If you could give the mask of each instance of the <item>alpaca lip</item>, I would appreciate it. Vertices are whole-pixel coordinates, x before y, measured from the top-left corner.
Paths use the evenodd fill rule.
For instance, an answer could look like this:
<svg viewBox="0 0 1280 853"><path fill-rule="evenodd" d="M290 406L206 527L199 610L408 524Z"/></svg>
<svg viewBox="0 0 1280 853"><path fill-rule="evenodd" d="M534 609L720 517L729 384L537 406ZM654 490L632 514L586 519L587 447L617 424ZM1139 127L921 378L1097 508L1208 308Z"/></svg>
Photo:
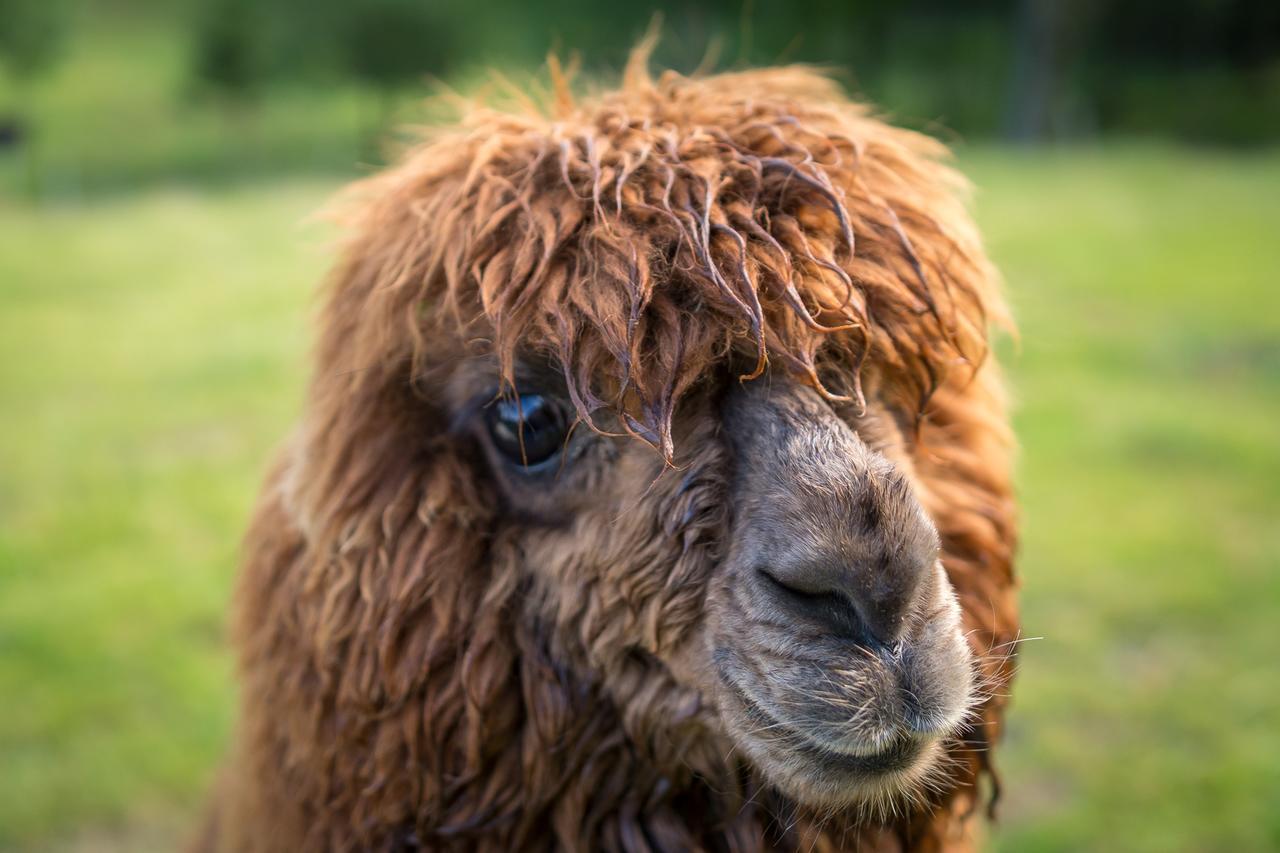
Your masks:
<svg viewBox="0 0 1280 853"><path fill-rule="evenodd" d="M781 733L777 739L783 741L787 750L802 755L827 770L864 775L879 775L899 771L913 764L928 745L928 740L905 732L897 734L881 749L856 754L834 750L814 741L794 726L780 720L755 701L730 675L722 664L720 668L721 680L742 707L744 714L758 730Z"/></svg>

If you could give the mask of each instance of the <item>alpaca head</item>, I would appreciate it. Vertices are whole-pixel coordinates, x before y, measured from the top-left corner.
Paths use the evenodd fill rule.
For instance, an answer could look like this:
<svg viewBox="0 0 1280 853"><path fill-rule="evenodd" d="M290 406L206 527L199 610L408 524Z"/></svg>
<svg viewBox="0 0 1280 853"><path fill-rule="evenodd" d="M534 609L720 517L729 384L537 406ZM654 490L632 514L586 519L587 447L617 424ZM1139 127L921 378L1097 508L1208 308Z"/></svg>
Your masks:
<svg viewBox="0 0 1280 853"><path fill-rule="evenodd" d="M290 497L304 530L342 560L364 552L374 569L352 570L327 598L314 630L350 690L386 703L416 696L441 706L421 716L457 730L473 760L523 722L552 745L603 701L621 735L662 785L698 777L721 789L750 777L813 809L886 807L946 785L949 744L975 706L975 664L931 509L947 496L918 473L936 462L928 442L954 430L929 402L980 374L989 317L1001 311L988 266L934 142L878 123L811 71L777 70L691 80L670 74L655 82L633 68L621 90L547 116L479 110L356 191L351 240L325 315L318 374ZM519 708L472 714L494 697L515 692ZM333 616L344 595L364 616ZM464 636L464 652L443 652L446 637Z"/></svg>

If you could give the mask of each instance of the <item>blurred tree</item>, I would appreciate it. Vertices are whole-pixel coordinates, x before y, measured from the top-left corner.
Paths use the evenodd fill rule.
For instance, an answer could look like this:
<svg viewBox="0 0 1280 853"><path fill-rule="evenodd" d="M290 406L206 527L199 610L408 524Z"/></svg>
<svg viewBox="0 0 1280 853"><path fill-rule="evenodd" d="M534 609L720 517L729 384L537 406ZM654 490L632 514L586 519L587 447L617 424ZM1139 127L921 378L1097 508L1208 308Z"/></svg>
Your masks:
<svg viewBox="0 0 1280 853"><path fill-rule="evenodd" d="M48 67L56 57L64 41L68 26L68 6L63 0L0 0L0 61L14 77L23 80L33 77Z"/></svg>
<svg viewBox="0 0 1280 853"><path fill-rule="evenodd" d="M1124 3L1102 3L1083 55L1077 82L1097 111L1101 129L1215 142L1273 142L1280 138L1280 3L1275 0L1183 0L1175 5L1163 0L1128 0Z"/></svg>
<svg viewBox="0 0 1280 853"><path fill-rule="evenodd" d="M454 60L455 37L449 19L427 0L368 0L359 4L351 4L342 22L342 34L348 66L355 75L384 90L390 90L407 83L419 82L424 75L445 73Z"/></svg>
<svg viewBox="0 0 1280 853"><path fill-rule="evenodd" d="M1096 39L1096 23L1105 0L1074 0L1070 4L1057 0L1018 0L1011 28L1014 38L1014 61L1005 113L1005 136L1020 143L1040 142L1048 138L1081 133L1084 118L1070 113L1073 107L1066 95L1068 72L1090 39Z"/></svg>
<svg viewBox="0 0 1280 853"><path fill-rule="evenodd" d="M394 107L396 89L420 82L425 75L448 72L457 53L457 26L437 0L201 0L196 4L194 70L197 80L229 101L239 133L253 133L252 122L243 107L251 105L263 88L278 80L332 79L336 75L357 79L373 87L378 93L376 112L363 122L364 156L377 158L376 141L385 131Z"/></svg>
<svg viewBox="0 0 1280 853"><path fill-rule="evenodd" d="M24 151L22 171L24 191L32 198L40 194L40 179L39 157L31 116L31 82L54 62L65 40L69 24L67 4L62 0L0 0L0 64L16 82L13 90L16 103L11 106L0 105L0 147L21 147Z"/></svg>
<svg viewBox="0 0 1280 853"><path fill-rule="evenodd" d="M266 60L269 50L265 42L268 32L261 11L269 5L249 0L207 0L200 8L195 27L194 69L197 79L219 94L240 101L249 101L263 84L268 72Z"/></svg>
<svg viewBox="0 0 1280 853"><path fill-rule="evenodd" d="M430 0L366 0L359 4L350 4L339 23L346 66L354 76L372 85L379 93L379 111L365 131L365 155L373 160L378 157L377 141L386 131L394 111L395 93L398 88L414 84L422 85L424 76L445 73L452 65L457 40L450 21Z"/></svg>

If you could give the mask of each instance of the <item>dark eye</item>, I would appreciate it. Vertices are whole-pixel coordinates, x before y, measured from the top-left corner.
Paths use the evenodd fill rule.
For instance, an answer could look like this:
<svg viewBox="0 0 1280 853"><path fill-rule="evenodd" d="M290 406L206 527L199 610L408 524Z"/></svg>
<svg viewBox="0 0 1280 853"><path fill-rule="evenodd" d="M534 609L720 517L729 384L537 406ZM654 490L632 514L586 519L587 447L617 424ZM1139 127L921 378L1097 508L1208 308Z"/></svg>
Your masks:
<svg viewBox="0 0 1280 853"><path fill-rule="evenodd" d="M526 394L514 399L499 399L487 409L487 424L494 446L503 457L513 464L525 468L535 468L555 458L563 447L569 425L567 409L553 399L537 394Z"/></svg>

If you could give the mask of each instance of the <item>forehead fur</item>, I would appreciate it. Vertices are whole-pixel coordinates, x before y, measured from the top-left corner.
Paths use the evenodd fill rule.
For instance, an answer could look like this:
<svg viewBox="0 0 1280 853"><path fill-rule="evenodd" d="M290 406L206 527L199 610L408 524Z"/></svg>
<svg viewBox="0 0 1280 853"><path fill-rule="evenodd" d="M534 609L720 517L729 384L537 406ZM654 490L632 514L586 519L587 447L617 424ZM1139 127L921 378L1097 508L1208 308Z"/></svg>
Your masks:
<svg viewBox="0 0 1280 853"><path fill-rule="evenodd" d="M512 111L473 107L455 127L436 131L396 167L358 186L352 198L352 243L334 295L334 309L355 313L341 321L353 359L365 364L395 360L428 370L446 356L441 347L479 346L498 354L506 381L513 382L516 354L535 354L562 368L573 402L585 420L603 406L618 409L629 428L671 456L671 414L682 393L717 364L732 360L743 377L759 376L768 364L796 375L826 394L860 398L866 373L909 414L918 414L948 370L973 370L985 354L987 317L1003 317L987 262L961 200L962 180L940 161L946 151L933 139L886 125L843 96L831 79L800 66L693 78L668 72L653 80L637 55L618 89L576 101L562 90L549 108Z"/></svg>

